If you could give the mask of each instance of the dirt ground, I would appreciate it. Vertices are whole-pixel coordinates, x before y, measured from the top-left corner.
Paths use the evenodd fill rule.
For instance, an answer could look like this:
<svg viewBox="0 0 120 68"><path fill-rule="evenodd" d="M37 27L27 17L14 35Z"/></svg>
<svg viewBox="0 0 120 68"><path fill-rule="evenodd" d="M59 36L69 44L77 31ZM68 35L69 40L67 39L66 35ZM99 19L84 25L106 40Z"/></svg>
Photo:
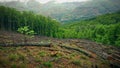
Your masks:
<svg viewBox="0 0 120 68"><path fill-rule="evenodd" d="M115 68L114 64L119 65L120 61L120 51L118 48L110 46L106 46L101 44L98 44L94 42L86 40L76 39L60 39L52 38L41 36L36 36L33 38L28 38L27 40L28 44L30 42L36 43L34 42L45 43L51 43L52 46L51 47L37 46L16 46L0 46L0 68ZM0 44L8 44L23 43L24 41L24 35L16 33L17 32L0 31ZM113 66L110 65L113 64Z"/></svg>

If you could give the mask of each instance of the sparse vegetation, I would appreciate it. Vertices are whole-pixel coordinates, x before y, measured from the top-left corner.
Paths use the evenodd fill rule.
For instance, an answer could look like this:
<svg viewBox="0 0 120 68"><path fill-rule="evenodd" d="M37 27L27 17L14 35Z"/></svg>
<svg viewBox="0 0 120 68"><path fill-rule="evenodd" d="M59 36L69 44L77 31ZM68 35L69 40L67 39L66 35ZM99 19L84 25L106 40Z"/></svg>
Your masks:
<svg viewBox="0 0 120 68"><path fill-rule="evenodd" d="M25 63L14 63L9 67L14 68L27 68Z"/></svg>
<svg viewBox="0 0 120 68"><path fill-rule="evenodd" d="M46 56L46 52L44 51L40 51L38 54L42 57Z"/></svg>
<svg viewBox="0 0 120 68"><path fill-rule="evenodd" d="M54 57L59 58L63 56L62 53L58 52L50 56Z"/></svg>
<svg viewBox="0 0 120 68"><path fill-rule="evenodd" d="M7 58L4 58L0 57L0 67L9 65L10 62L9 62Z"/></svg>
<svg viewBox="0 0 120 68"><path fill-rule="evenodd" d="M79 60L73 60L72 63L76 65L81 66L81 61Z"/></svg>
<svg viewBox="0 0 120 68"><path fill-rule="evenodd" d="M41 58L36 57L35 60L35 62L39 62L38 63L42 62Z"/></svg>
<svg viewBox="0 0 120 68"><path fill-rule="evenodd" d="M12 64L11 67L12 68L17 68L17 65L16 64Z"/></svg>
<svg viewBox="0 0 120 68"><path fill-rule="evenodd" d="M77 53L73 53L69 55L69 56L72 60L74 56L75 58L76 54Z"/></svg>
<svg viewBox="0 0 120 68"><path fill-rule="evenodd" d="M17 61L19 59L19 55L17 54L10 54L9 56L9 60L12 61Z"/></svg>
<svg viewBox="0 0 120 68"><path fill-rule="evenodd" d="M41 65L39 65L44 67L47 68L53 68L53 66L52 62L45 62Z"/></svg>
<svg viewBox="0 0 120 68"><path fill-rule="evenodd" d="M24 55L23 57L23 55L19 54L19 60L25 61L24 60L26 59Z"/></svg>
<svg viewBox="0 0 120 68"><path fill-rule="evenodd" d="M27 38L31 38L34 37L35 32L33 31L35 30L31 30L27 27L29 26L26 26L18 28L18 30L17 31L25 35L24 38L24 43L27 43Z"/></svg>
<svg viewBox="0 0 120 68"><path fill-rule="evenodd" d="M82 54L84 58L85 57L87 57L84 54L76 52L74 54L74 51L70 50L68 50L72 52L68 53L67 50L68 49L63 49L66 51L54 51L54 49L57 49L55 48L54 47L53 51L49 50L51 48L45 47L39 47L31 46L27 46L25 47L3 47L2 46L3 50L0 50L0 66L2 67L7 66L15 68L28 68L29 64L30 65L34 66L35 63L36 66L34 67L43 68L54 68L54 66L57 67L66 67L71 66L71 67L73 66L73 67L75 66L82 67L83 65L82 66L83 61L87 63L86 64L88 64L87 62L89 61L89 58L85 59L81 58ZM98 60L94 60L97 61L101 62L98 64L102 65L103 64L102 61ZM65 57L70 57L71 55L72 59L71 58L67 58ZM28 52L27 53L27 48L30 51ZM92 64L87 65L89 66ZM12 50L13 48L14 50L14 51ZM60 46L55 46L58 47ZM104 65L106 64L105 62ZM15 54L14 52L15 50ZM72 66L71 65L72 64L73 64Z"/></svg>
<svg viewBox="0 0 120 68"><path fill-rule="evenodd" d="M4 50L5 49L1 46L0 45L0 50Z"/></svg>
<svg viewBox="0 0 120 68"><path fill-rule="evenodd" d="M82 59L86 60L87 58L88 57L82 55L81 54L80 59Z"/></svg>

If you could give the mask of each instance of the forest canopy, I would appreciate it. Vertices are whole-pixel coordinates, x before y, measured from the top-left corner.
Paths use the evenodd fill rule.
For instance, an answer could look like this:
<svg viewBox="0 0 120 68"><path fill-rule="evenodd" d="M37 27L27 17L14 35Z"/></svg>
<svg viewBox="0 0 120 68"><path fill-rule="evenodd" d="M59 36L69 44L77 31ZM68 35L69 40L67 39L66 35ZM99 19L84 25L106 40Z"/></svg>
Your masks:
<svg viewBox="0 0 120 68"><path fill-rule="evenodd" d="M2 6L0 6L0 28L3 29L8 30L17 31L18 28L25 26L29 26L31 28L29 29L33 29L38 35L40 35L50 36L53 37L57 35L55 34L58 30L59 22L57 22L57 21L50 18L51 17L47 17L40 15L34 14L33 12L21 11L17 11L16 9Z"/></svg>
<svg viewBox="0 0 120 68"><path fill-rule="evenodd" d="M74 34L68 35L66 35L66 37L79 38L88 39L101 43L105 44L114 45L120 46L120 29L119 31L120 27L120 12L115 12L117 13L112 13L99 16L96 17L92 19L82 21L74 22L70 23L65 25L64 28L66 28L70 34L71 33L72 33ZM72 32L71 31L72 29Z"/></svg>

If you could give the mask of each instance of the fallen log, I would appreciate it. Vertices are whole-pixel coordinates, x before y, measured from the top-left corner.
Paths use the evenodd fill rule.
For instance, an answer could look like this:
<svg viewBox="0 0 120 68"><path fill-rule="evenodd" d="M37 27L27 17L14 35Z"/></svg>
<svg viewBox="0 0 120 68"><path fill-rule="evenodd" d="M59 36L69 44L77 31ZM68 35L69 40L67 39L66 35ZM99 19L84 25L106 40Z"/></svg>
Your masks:
<svg viewBox="0 0 120 68"><path fill-rule="evenodd" d="M85 50L79 48L75 48L62 45L59 45L60 47L68 49L73 50L80 52L89 57L94 58L91 53L90 55L90 52L88 52Z"/></svg>
<svg viewBox="0 0 120 68"><path fill-rule="evenodd" d="M12 44L0 44L0 46L6 47L13 46L42 46L47 47L51 47L52 44L50 43L16 43Z"/></svg>

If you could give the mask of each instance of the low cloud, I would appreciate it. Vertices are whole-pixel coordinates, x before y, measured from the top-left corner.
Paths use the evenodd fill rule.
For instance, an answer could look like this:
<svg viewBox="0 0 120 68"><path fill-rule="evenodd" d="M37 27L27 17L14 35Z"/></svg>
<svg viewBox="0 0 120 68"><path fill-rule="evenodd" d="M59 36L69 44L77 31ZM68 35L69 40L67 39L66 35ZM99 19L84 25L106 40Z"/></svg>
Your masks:
<svg viewBox="0 0 120 68"><path fill-rule="evenodd" d="M81 2L85 1L83 2L87 1L91 1L89 0L35 0L38 1L41 3L46 3L50 1L55 1L57 3L70 2ZM14 1L18 1L25 2L29 0L0 0L1 2L5 2Z"/></svg>

